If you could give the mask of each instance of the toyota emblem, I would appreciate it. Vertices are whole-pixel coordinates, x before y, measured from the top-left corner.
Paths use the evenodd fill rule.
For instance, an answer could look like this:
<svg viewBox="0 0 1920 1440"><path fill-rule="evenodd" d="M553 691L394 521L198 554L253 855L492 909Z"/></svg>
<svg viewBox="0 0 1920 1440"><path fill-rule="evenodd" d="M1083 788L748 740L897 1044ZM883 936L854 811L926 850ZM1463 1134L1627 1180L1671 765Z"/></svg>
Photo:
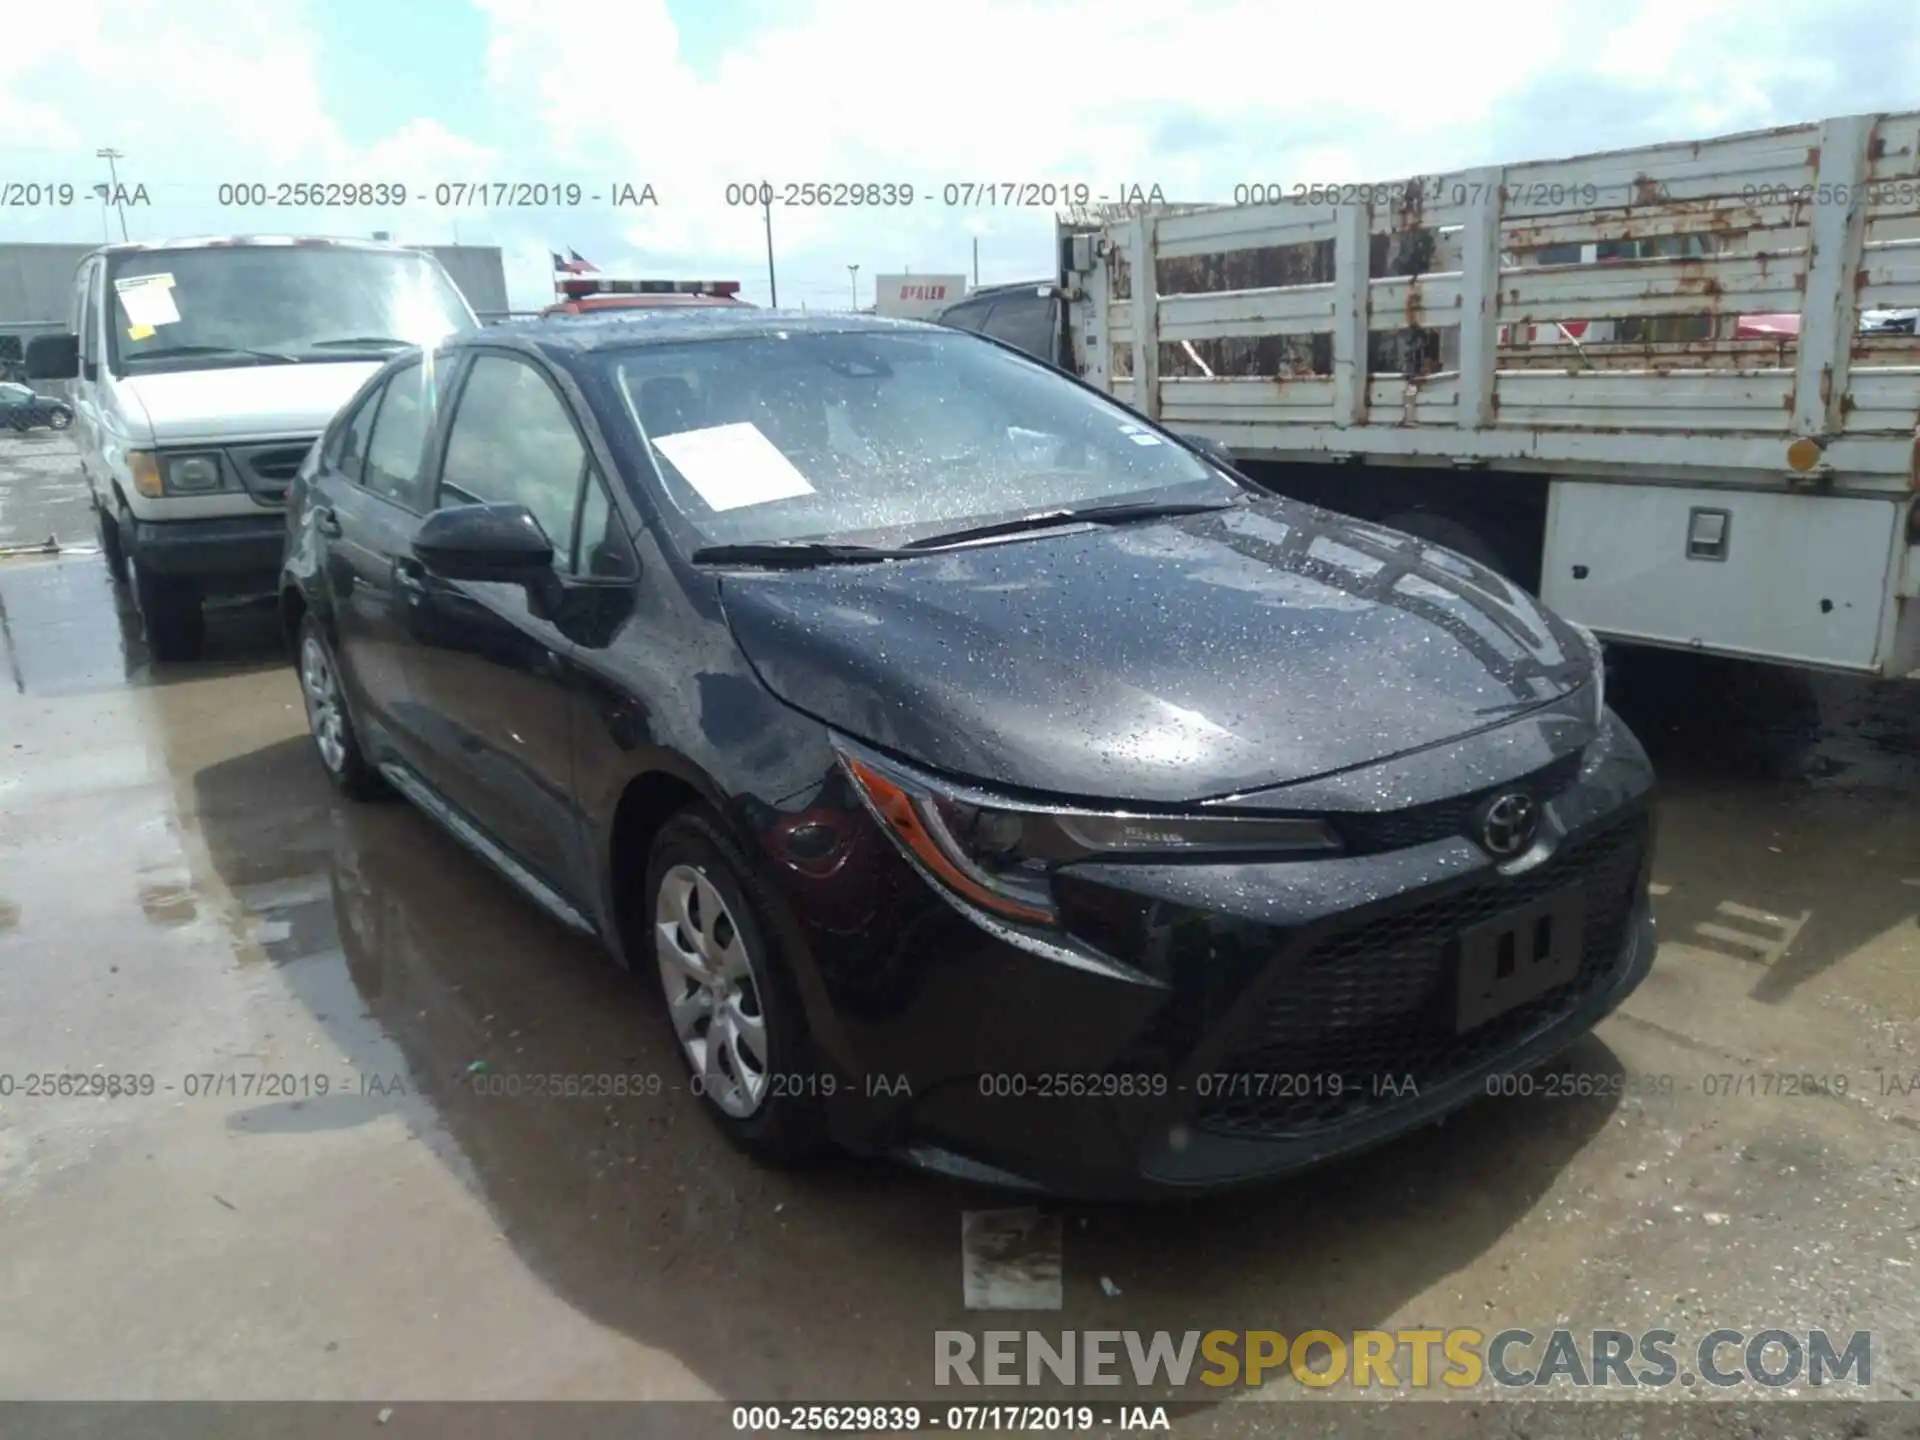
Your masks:
<svg viewBox="0 0 1920 1440"><path fill-rule="evenodd" d="M1496 857L1509 858L1522 854L1532 846L1538 834L1540 825L1540 810L1533 798L1525 793L1513 792L1498 796L1486 808L1481 825L1481 841L1485 849Z"/></svg>

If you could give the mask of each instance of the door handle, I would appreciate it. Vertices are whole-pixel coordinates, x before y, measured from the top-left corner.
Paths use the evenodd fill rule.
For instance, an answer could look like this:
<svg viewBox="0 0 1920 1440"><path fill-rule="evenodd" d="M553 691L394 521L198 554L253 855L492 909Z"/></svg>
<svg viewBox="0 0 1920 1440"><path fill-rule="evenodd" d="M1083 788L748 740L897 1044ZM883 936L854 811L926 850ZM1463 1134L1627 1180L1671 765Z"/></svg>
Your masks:
<svg viewBox="0 0 1920 1440"><path fill-rule="evenodd" d="M312 521L315 529L322 535L329 538L339 538L343 532L336 513L330 507L319 506L312 511Z"/></svg>
<svg viewBox="0 0 1920 1440"><path fill-rule="evenodd" d="M416 597L424 597L427 592L424 574L415 562L405 559L394 562L394 578L396 587Z"/></svg>

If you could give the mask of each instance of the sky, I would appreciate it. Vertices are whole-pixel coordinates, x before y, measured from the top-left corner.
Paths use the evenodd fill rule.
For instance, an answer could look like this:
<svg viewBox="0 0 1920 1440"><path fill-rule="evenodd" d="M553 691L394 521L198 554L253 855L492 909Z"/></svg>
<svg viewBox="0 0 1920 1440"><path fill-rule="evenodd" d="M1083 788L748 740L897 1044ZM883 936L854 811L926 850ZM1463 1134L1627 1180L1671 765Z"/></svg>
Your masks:
<svg viewBox="0 0 1920 1440"><path fill-rule="evenodd" d="M609 275L738 280L755 303L768 299L767 238L759 205L728 205L728 183L912 185L914 203L873 209L775 204L770 221L780 303L818 308L871 303L875 273L973 273L984 283L1033 279L1052 270L1052 210L948 200L948 186L1084 184L1096 195L1157 186L1169 201L1229 201L1237 184L1367 182L1920 106L1920 4L1913 0L1615 0L1611 3L1243 0L906 0L66 0L0 42L0 181L74 185L75 204L0 206L0 240L89 241L119 227L92 196L113 146L121 185L147 192L125 215L133 238L290 231L502 246L512 305L531 309L551 299L551 251L576 250ZM400 207L251 209L221 202L220 185L345 181L392 184L408 197ZM579 203L476 204L473 185L579 186ZM614 205L620 186L654 203Z"/></svg>

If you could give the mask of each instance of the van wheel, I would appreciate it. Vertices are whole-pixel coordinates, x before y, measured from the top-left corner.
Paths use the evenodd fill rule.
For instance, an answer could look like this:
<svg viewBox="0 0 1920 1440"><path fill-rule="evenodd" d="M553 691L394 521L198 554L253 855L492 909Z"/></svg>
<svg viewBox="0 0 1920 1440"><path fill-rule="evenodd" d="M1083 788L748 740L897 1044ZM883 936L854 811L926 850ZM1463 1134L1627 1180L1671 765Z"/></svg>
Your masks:
<svg viewBox="0 0 1920 1440"><path fill-rule="evenodd" d="M121 531L117 517L110 513L96 502L95 506L98 535L102 554L115 581L124 584L128 577L128 566L121 538Z"/></svg>
<svg viewBox="0 0 1920 1440"><path fill-rule="evenodd" d="M805 1015L768 921L769 899L747 860L712 813L695 806L668 819L653 843L646 875L647 920L668 1013L696 1092L710 1115L734 1144L759 1159L794 1162L820 1149L825 1131L818 1087L807 1082L815 1073Z"/></svg>
<svg viewBox="0 0 1920 1440"><path fill-rule="evenodd" d="M134 598L145 628L148 647L154 659L164 662L188 661L198 657L204 638L204 620L199 589L194 582L179 577L156 575L140 563L136 555L131 564Z"/></svg>

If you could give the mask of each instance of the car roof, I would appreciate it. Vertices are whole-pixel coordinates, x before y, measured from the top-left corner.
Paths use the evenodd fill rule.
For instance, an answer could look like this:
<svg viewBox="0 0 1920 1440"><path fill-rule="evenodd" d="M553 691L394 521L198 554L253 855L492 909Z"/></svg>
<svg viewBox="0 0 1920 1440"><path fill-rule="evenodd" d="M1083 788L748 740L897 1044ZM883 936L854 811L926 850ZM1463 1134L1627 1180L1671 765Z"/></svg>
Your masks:
<svg viewBox="0 0 1920 1440"><path fill-rule="evenodd" d="M117 242L96 248L88 255L113 255L154 251L219 248L268 247L329 247L400 253L420 253L413 247L386 242L347 237L258 234L254 235L198 236L164 239Z"/></svg>
<svg viewBox="0 0 1920 1440"><path fill-rule="evenodd" d="M463 333L455 343L462 346L504 343L537 348L557 357L649 345L797 333L953 333L943 327L920 322L842 312L817 313L763 309L747 305L669 306L586 312L571 316L564 326L543 318L512 321Z"/></svg>

